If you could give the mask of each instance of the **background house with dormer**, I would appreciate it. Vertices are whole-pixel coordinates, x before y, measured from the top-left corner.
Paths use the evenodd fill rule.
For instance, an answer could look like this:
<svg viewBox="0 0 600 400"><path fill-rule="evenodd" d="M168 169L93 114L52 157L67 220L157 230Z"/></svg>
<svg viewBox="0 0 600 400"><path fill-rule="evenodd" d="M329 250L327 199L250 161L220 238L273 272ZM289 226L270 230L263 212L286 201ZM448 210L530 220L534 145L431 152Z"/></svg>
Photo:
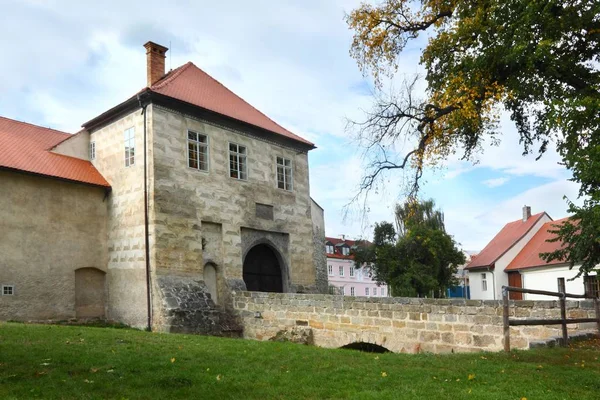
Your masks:
<svg viewBox="0 0 600 400"><path fill-rule="evenodd" d="M568 264L559 260L547 262L541 258L539 254L555 251L563 245L560 241L548 242L556 236L551 232L567 218L554 221L545 211L531 216L531 207L524 206L522 218L508 223L502 229L486 246L464 269L468 271L471 299L494 300L502 299L502 286L509 286L550 291L558 291L557 278L565 278L566 288L567 293L585 294L585 280L593 281L596 286L595 273L591 273L587 278L582 276L576 279L570 280L577 274L578 266L570 269ZM510 298L516 300L524 299L531 300L551 300L553 299L542 295L516 293L512 292Z"/></svg>
<svg viewBox="0 0 600 400"><path fill-rule="evenodd" d="M36 320L99 317L166 331L212 332L227 328L226 310L231 290L294 292L326 292L327 282L323 253L323 211L309 196L308 154L315 146L270 119L190 62L165 74L166 47L150 42L145 44L147 61L147 87L82 125L84 130L72 135L0 117L0 285L7 290L0 298L0 319Z"/></svg>
<svg viewBox="0 0 600 400"><path fill-rule="evenodd" d="M369 268L365 266L358 268L355 267L354 259L351 253L352 249L357 245L356 241L346 239L345 237L338 238L330 237L325 237L325 248L327 259L327 271L331 294L339 294L349 296L386 297L390 295L387 285L379 283L372 279L372 274Z"/></svg>

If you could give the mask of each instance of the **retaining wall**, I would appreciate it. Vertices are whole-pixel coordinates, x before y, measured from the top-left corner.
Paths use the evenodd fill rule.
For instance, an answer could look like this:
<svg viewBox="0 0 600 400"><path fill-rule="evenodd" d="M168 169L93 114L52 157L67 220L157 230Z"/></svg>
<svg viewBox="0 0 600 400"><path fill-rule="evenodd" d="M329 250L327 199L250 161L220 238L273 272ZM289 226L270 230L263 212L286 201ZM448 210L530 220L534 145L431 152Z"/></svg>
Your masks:
<svg viewBox="0 0 600 400"><path fill-rule="evenodd" d="M451 299L385 298L352 297L332 295L244 292L235 292L233 296L234 307L244 328L244 337L249 339L268 340L285 331L311 330L315 346L337 348L356 342L374 343L394 352L438 352L498 351L503 349L502 301L490 301ZM531 343L561 335L560 325L510 327L511 348L527 349ZM561 318L557 301L510 301L511 318ZM567 301L567 314L569 318L595 318L592 302ZM569 333L594 328L595 324L569 325Z"/></svg>

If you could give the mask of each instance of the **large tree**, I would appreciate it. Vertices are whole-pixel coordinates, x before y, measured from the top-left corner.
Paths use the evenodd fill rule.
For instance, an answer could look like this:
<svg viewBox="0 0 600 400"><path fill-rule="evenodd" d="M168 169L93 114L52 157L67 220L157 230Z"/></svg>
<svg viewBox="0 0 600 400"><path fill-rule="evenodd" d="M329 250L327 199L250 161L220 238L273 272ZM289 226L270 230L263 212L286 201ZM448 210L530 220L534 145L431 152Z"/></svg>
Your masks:
<svg viewBox="0 0 600 400"><path fill-rule="evenodd" d="M388 284L392 296L421 297L430 296L439 297L443 296L447 288L455 283L454 274L458 265L465 262L464 255L457 247L452 237L445 232L442 212L436 209L433 200L422 202L408 202L396 208L396 222L400 228L397 233L393 225L387 222L375 224L373 245L360 245L354 251L355 264L357 267L366 264L370 267L376 281Z"/></svg>
<svg viewBox="0 0 600 400"><path fill-rule="evenodd" d="M600 2L587 0L574 1L564 0L431 0L425 1L385 0L374 5L364 3L347 16L347 22L354 33L351 54L365 73L372 73L378 88L382 88L383 77L394 75L406 45L420 36L429 37L419 60L425 70L426 91L422 99L413 92L415 81L406 82L402 92L387 96L379 95L364 121L353 124L370 155L370 164L361 183L361 193L367 193L378 185L386 171L404 169L411 170L408 197L416 197L424 167L441 163L454 153L470 161L486 140L496 141L501 137L498 130L499 114L506 109L517 128L524 153L536 152L540 158L553 140L565 164L573 172L573 180L579 183L583 205L579 207L567 201L577 227L569 221L559 229L559 240L564 242L565 250L547 255L548 259L563 258L574 264L582 261L581 271L589 271L600 262L600 71ZM398 142L415 144L398 158L390 149Z"/></svg>

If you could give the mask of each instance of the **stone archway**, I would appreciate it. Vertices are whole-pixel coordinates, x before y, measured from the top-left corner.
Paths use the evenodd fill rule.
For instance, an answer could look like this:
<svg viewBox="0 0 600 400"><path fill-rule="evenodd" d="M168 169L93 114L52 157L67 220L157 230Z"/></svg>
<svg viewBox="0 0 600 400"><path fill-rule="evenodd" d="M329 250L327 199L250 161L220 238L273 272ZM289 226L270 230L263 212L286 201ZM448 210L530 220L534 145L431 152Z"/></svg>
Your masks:
<svg viewBox="0 0 600 400"><path fill-rule="evenodd" d="M243 279L248 291L273 292L277 292L282 293L284 288L283 281L282 266L280 262L280 258L274 249L266 244L258 244L250 249L246 255L243 264Z"/></svg>
<svg viewBox="0 0 600 400"><path fill-rule="evenodd" d="M75 271L75 309L77 318L105 318L105 272L95 268L80 268Z"/></svg>

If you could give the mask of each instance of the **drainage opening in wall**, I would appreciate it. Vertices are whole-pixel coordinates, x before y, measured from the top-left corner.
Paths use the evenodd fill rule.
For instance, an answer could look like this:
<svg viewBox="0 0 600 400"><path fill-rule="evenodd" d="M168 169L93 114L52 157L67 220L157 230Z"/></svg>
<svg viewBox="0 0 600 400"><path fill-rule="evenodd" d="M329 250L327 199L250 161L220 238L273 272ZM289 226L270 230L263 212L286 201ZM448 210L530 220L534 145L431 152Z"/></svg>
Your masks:
<svg viewBox="0 0 600 400"><path fill-rule="evenodd" d="M372 353L389 353L390 351L384 347L373 343L361 342L356 342L340 347L343 349L348 349L355 350Z"/></svg>

